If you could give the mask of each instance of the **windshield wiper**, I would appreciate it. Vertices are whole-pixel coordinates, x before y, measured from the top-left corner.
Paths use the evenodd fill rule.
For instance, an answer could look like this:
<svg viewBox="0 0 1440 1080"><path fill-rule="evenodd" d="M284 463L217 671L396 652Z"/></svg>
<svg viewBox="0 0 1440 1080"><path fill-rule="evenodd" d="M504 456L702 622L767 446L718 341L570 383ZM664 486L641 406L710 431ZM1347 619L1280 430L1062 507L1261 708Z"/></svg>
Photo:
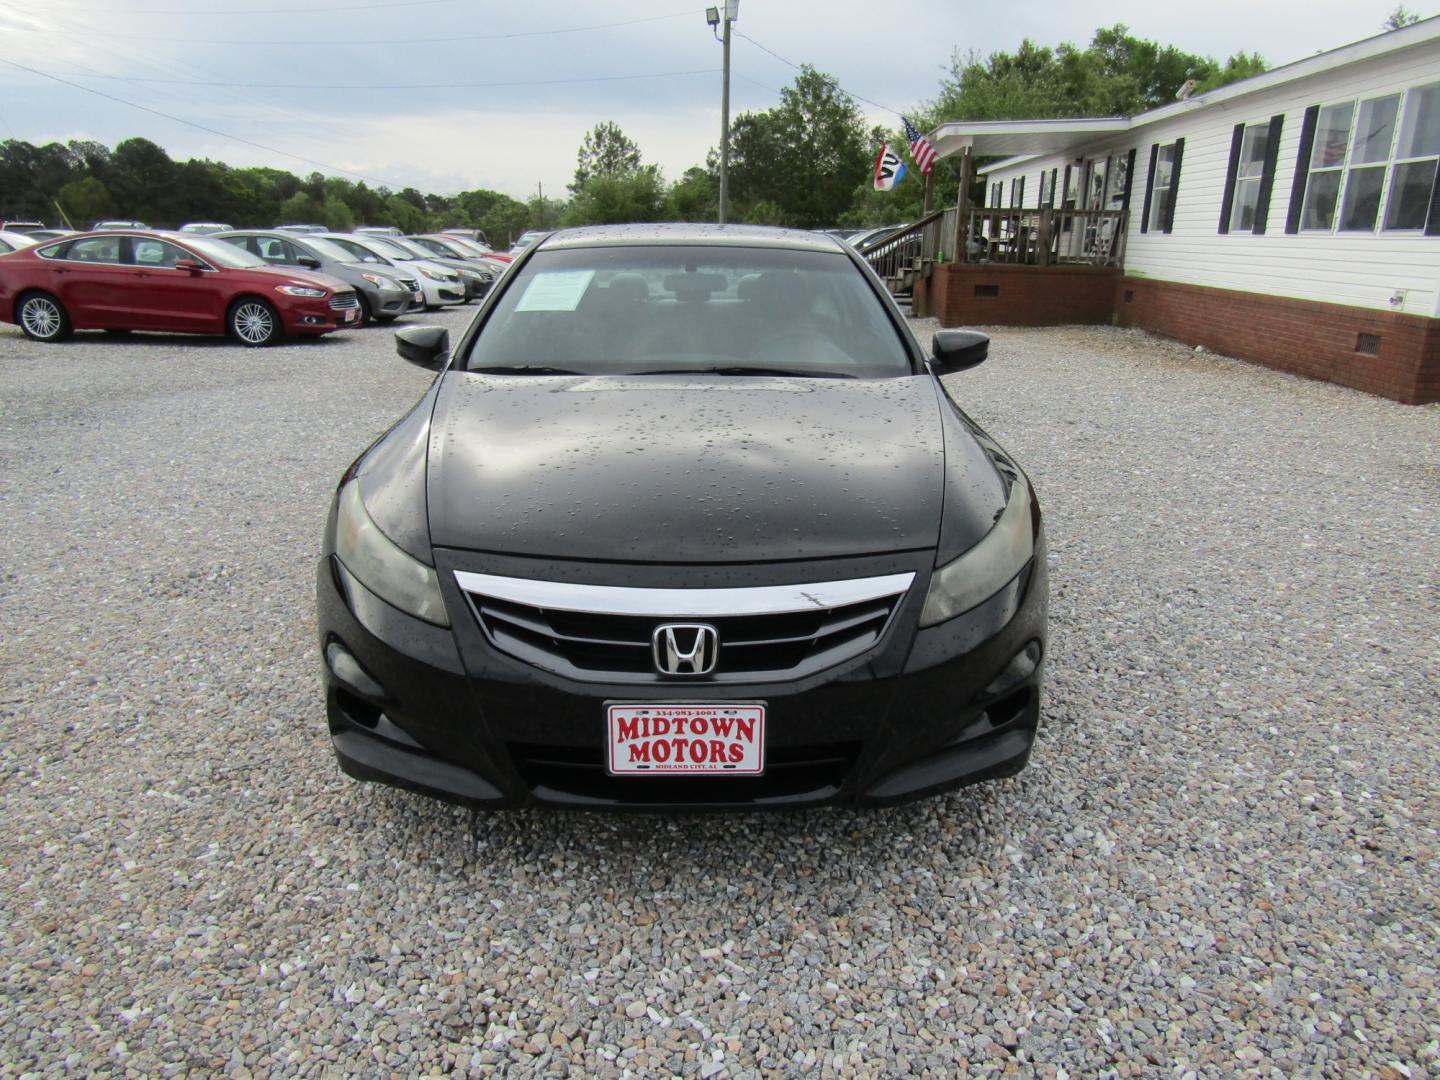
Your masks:
<svg viewBox="0 0 1440 1080"><path fill-rule="evenodd" d="M560 375L587 375L591 373L577 371L558 367L538 365L513 365L511 366L492 366L467 369L473 372L492 374Z"/></svg>
<svg viewBox="0 0 1440 1080"><path fill-rule="evenodd" d="M838 372L813 369L794 369L775 367L732 365L665 369L646 369L625 373L631 375L713 374L740 376L763 376L817 378L831 378L854 379L854 375Z"/></svg>

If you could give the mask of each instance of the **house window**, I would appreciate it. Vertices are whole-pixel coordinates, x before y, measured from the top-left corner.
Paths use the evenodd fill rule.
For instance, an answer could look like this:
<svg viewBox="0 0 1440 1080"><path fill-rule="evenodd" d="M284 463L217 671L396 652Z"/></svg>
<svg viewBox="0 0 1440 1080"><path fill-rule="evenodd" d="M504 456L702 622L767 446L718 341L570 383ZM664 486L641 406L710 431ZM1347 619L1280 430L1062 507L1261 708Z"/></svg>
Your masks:
<svg viewBox="0 0 1440 1080"><path fill-rule="evenodd" d="M1324 107L1319 114L1309 166L1301 223L1302 230L1330 230L1334 223L1351 124L1355 103L1351 101Z"/></svg>
<svg viewBox="0 0 1440 1080"><path fill-rule="evenodd" d="M1174 196L1174 166L1176 154L1176 143L1159 146L1156 157L1154 176L1152 188L1151 209L1148 225L1151 231L1168 231L1168 224L1172 219L1171 209Z"/></svg>
<svg viewBox="0 0 1440 1080"><path fill-rule="evenodd" d="M1047 181L1050 175L1046 171L1042 170L1040 174L1040 182L1038 200L1038 206L1044 208L1047 204Z"/></svg>
<svg viewBox="0 0 1440 1080"><path fill-rule="evenodd" d="M1245 125L1235 176L1235 187L1230 214L1230 230L1250 232L1254 227L1268 145L1270 125L1266 123Z"/></svg>
<svg viewBox="0 0 1440 1080"><path fill-rule="evenodd" d="M990 206L998 209L1001 205L1003 194L1003 184L999 180L991 184L991 197Z"/></svg>
<svg viewBox="0 0 1440 1080"><path fill-rule="evenodd" d="M1363 101L1358 111L1350 149L1350 163L1346 176L1339 226L1342 231L1374 231L1378 220L1385 177L1392 152L1400 101L1399 94Z"/></svg>
<svg viewBox="0 0 1440 1080"><path fill-rule="evenodd" d="M1407 96L1390 179L1384 226L1385 230L1416 230L1425 228L1440 166L1440 83L1410 90Z"/></svg>
<svg viewBox="0 0 1440 1080"><path fill-rule="evenodd" d="M1125 198L1129 185L1129 174L1132 158L1125 155L1115 155L1110 173L1108 189L1109 189L1108 209L1115 210L1125 209Z"/></svg>

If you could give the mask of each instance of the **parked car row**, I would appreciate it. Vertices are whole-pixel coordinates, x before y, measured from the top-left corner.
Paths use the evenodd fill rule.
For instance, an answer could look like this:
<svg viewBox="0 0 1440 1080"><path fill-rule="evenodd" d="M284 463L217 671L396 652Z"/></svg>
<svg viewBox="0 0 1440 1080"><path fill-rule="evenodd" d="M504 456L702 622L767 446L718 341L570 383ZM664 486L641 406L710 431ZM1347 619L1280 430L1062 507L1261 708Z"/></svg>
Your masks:
<svg viewBox="0 0 1440 1080"><path fill-rule="evenodd" d="M59 341L76 329L228 333L248 345L268 344L286 333L314 335L360 323L391 321L411 311L466 303L485 295L513 257L489 250L477 229L404 236L396 229L367 228L341 234L317 225L283 225L268 229L234 229L221 222L192 222L173 232L118 221L100 223L88 233L48 229L36 222L15 222L16 229L0 231L0 320L14 322L34 340ZM302 300L334 302L335 317L321 316ZM293 276L279 285L254 274L262 269ZM246 300L246 288L258 291Z"/></svg>

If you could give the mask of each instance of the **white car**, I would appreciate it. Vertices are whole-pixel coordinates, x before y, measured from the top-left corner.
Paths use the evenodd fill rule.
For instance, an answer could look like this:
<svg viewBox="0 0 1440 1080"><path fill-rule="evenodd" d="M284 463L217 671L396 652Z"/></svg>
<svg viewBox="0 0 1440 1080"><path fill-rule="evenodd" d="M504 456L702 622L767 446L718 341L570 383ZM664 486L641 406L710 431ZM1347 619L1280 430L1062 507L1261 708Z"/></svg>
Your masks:
<svg viewBox="0 0 1440 1080"><path fill-rule="evenodd" d="M389 242L383 237L367 234L324 233L321 237L338 245L355 256L357 262L405 268L413 271L421 286L427 309L464 303L466 299L466 290L457 272L439 264L417 258L408 250Z"/></svg>
<svg viewBox="0 0 1440 1080"><path fill-rule="evenodd" d="M26 234L5 230L0 230L0 254L11 252L36 243L36 239Z"/></svg>

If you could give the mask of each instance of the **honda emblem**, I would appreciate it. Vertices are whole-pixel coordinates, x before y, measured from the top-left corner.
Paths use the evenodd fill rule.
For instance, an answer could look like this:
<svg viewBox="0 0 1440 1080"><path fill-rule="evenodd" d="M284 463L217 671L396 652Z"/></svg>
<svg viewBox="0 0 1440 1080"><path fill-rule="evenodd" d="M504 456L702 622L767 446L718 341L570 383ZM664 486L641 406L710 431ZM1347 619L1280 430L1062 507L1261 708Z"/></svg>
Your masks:
<svg viewBox="0 0 1440 1080"><path fill-rule="evenodd" d="M663 675L705 676L714 672L718 659L719 639L717 630L712 625L673 623L658 625L652 636L652 657L656 670Z"/></svg>

